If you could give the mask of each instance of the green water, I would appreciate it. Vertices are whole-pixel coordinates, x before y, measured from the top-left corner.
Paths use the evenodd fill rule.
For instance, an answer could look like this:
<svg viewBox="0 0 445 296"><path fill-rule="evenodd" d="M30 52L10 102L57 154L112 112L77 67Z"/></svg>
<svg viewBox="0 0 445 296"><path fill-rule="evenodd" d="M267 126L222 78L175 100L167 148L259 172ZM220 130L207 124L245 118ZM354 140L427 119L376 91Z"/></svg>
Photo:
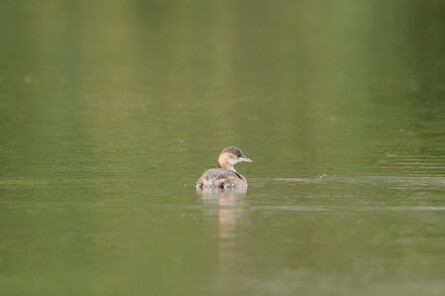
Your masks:
<svg viewBox="0 0 445 296"><path fill-rule="evenodd" d="M0 1L0 295L424 295L445 295L445 4L440 1L358 1L346 0L324 1ZM194 184L205 169L215 167L217 155L225 146L238 145L254 162L236 166L249 182L248 193L196 194Z"/></svg>

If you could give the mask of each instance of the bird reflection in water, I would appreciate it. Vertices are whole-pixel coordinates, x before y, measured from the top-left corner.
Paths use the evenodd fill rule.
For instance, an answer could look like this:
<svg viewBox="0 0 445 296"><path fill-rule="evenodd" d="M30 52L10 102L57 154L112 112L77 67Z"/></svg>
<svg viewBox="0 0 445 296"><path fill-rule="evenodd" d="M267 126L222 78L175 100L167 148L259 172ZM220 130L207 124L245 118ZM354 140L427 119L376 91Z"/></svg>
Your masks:
<svg viewBox="0 0 445 296"><path fill-rule="evenodd" d="M231 275L236 274L232 271L236 268L238 254L237 247L237 243L239 239L240 229L240 225L242 214L242 206L244 198L246 194L246 190L227 189L217 188L197 188L197 192L206 204L217 206L218 222L219 227L218 236L219 240L218 247L218 262L219 276L218 280L219 290L223 291L230 288L237 279ZM214 214L215 207L211 207L212 214Z"/></svg>

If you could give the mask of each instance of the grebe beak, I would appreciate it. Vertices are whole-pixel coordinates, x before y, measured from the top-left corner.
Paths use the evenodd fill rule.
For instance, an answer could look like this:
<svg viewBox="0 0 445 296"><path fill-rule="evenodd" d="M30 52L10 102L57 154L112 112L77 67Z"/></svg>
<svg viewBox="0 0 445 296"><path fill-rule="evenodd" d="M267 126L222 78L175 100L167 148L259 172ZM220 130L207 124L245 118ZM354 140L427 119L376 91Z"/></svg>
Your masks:
<svg viewBox="0 0 445 296"><path fill-rule="evenodd" d="M252 160L247 157L242 157L239 159L245 162L254 162Z"/></svg>

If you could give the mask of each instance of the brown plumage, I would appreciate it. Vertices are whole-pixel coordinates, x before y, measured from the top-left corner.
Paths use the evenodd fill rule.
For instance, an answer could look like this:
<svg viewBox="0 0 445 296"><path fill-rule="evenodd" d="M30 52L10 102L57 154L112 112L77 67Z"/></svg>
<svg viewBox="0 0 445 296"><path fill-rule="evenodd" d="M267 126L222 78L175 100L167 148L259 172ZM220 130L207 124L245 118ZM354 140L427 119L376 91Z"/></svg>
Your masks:
<svg viewBox="0 0 445 296"><path fill-rule="evenodd" d="M227 147L219 154L218 161L218 168L206 170L196 183L196 188L232 188L247 189L247 180L232 167L239 162L252 162L252 160L245 156L239 148L235 147Z"/></svg>

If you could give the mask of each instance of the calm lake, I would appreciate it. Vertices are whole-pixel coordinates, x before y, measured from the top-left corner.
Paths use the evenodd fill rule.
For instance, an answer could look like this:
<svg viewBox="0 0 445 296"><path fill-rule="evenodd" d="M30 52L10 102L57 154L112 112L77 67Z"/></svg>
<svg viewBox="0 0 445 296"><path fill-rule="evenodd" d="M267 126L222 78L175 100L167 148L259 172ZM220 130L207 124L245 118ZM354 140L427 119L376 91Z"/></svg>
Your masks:
<svg viewBox="0 0 445 296"><path fill-rule="evenodd" d="M315 1L178 1L48 1L0 1L0 295L336 295L413 295L445 295L445 2L437 0ZM255 162L238 164L236 168L249 182L248 193L226 192L198 195L194 185L205 169L216 167L217 156L225 146L237 146Z"/></svg>

